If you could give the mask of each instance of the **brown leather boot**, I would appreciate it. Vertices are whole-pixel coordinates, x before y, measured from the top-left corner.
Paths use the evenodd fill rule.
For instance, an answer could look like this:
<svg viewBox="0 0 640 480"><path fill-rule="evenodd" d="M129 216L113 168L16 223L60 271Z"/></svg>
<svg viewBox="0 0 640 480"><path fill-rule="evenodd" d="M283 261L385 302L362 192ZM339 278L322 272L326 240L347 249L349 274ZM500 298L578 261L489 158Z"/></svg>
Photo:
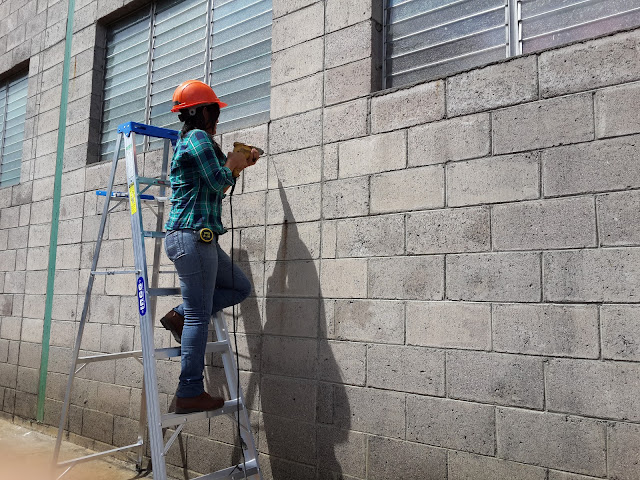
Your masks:
<svg viewBox="0 0 640 480"><path fill-rule="evenodd" d="M224 399L220 397L211 397L208 393L204 392L196 397L184 398L176 397L176 408L175 412L181 414L220 409L224 404Z"/></svg>
<svg viewBox="0 0 640 480"><path fill-rule="evenodd" d="M181 343L181 337L184 324L184 317L172 309L172 310L167 313L160 321L163 327L171 332L175 340L179 343Z"/></svg>

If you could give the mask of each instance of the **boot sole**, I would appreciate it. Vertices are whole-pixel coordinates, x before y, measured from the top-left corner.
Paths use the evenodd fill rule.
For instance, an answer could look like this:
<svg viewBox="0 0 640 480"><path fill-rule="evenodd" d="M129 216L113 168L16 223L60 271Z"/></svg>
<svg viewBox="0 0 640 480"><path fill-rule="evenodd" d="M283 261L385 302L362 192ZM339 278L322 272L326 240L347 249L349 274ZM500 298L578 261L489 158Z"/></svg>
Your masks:
<svg viewBox="0 0 640 480"><path fill-rule="evenodd" d="M181 335L179 335L177 331L172 328L171 327L170 323L163 318L160 321L160 322L164 328L170 332L174 338L178 343L181 343ZM190 413L188 412L179 412L182 413Z"/></svg>
<svg viewBox="0 0 640 480"><path fill-rule="evenodd" d="M208 411L213 411L221 409L224 405L224 403L217 407L213 408L209 410L205 410L196 408L187 409L189 408L177 408L176 406L175 413L178 414L185 414L201 412Z"/></svg>

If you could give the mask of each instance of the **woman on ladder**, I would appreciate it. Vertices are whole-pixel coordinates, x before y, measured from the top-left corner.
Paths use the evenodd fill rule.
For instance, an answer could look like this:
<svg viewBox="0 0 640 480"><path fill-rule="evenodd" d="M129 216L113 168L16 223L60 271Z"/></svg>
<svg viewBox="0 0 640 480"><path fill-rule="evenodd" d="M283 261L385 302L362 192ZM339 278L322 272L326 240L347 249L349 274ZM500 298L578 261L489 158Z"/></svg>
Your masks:
<svg viewBox="0 0 640 480"><path fill-rule="evenodd" d="M254 164L260 153L253 148L249 159L240 153L231 152L226 157L213 138L221 109L227 105L218 99L212 88L199 80L190 80L181 84L174 92L172 112L179 112L179 120L184 122L171 162L170 179L173 192L171 198L172 206L166 226L165 249L169 259L174 263L179 277L183 303L161 318L162 325L171 332L176 340L181 343L181 371L176 397L176 414L219 409L225 403L223 398L210 396L204 389L204 362L210 316L224 308L241 303L251 292L251 283L218 244L218 236L226 232L221 220L221 205L225 190L233 185L243 169Z"/></svg>

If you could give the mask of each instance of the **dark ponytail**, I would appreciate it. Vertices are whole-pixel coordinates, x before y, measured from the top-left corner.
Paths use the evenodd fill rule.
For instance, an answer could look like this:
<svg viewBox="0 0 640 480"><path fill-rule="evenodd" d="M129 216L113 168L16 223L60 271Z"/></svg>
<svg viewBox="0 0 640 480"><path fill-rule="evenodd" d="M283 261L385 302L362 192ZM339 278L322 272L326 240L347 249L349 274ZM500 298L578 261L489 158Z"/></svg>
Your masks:
<svg viewBox="0 0 640 480"><path fill-rule="evenodd" d="M190 131L194 129L206 130L211 125L216 125L220 112L219 104L215 103L214 104L206 105L195 108L195 113L191 116L188 108L181 111L177 119L184 122L180 135L182 139ZM210 121L208 126L205 122L203 111L205 108L208 109Z"/></svg>

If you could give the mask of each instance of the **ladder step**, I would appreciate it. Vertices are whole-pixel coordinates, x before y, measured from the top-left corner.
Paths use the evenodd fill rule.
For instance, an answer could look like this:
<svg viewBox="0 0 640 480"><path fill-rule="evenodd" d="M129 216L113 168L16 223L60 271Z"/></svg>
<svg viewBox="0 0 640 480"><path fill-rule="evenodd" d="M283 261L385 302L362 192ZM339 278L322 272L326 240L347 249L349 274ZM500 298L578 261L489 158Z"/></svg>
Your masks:
<svg viewBox="0 0 640 480"><path fill-rule="evenodd" d="M257 462L254 458L245 463L241 463L237 465L202 476L194 478L193 480L219 480L223 479L236 480L248 478L259 473Z"/></svg>
<svg viewBox="0 0 640 480"><path fill-rule="evenodd" d="M186 414L170 413L163 415L161 424L162 428L175 426L194 421L202 420L226 414L232 414L236 413L240 404L241 409L245 407L239 399L232 399L225 402L222 408L215 410L191 413Z"/></svg>
<svg viewBox="0 0 640 480"><path fill-rule="evenodd" d="M181 295L181 291L180 288L149 288L147 293L151 296L168 296Z"/></svg>
<svg viewBox="0 0 640 480"><path fill-rule="evenodd" d="M91 363L99 361L112 360L133 357L142 357L142 350L131 351L107 354L100 354L78 357L78 364L82 364ZM155 359L163 359L177 357L181 355L181 347L168 347L155 349ZM229 344L227 340L224 341L208 342L206 346L205 353L223 353L227 351Z"/></svg>
<svg viewBox="0 0 640 480"><path fill-rule="evenodd" d="M112 191L110 201L124 201L130 198L128 192L118 192ZM142 200L155 200L156 198L155 196L146 194L140 194L139 197ZM99 190L95 192L97 196L106 196L107 192L103 190ZM162 196L157 198L163 198Z"/></svg>
<svg viewBox="0 0 640 480"><path fill-rule="evenodd" d="M111 275L130 274L138 274L141 272L138 270L111 270L109 271L91 271L92 276L93 275Z"/></svg>
<svg viewBox="0 0 640 480"><path fill-rule="evenodd" d="M170 347L168 348L161 348L155 350L155 355L156 359L161 359L177 357L181 355L181 347ZM219 341L215 342L207 342L205 353L223 353L227 351L229 345L228 341Z"/></svg>
<svg viewBox="0 0 640 480"><path fill-rule="evenodd" d="M146 177L138 176L138 184L153 185L159 186L170 187L171 185L170 180L163 180L155 178Z"/></svg>
<svg viewBox="0 0 640 480"><path fill-rule="evenodd" d="M144 237L159 238L165 238L165 232L149 231L143 231L143 235Z"/></svg>

